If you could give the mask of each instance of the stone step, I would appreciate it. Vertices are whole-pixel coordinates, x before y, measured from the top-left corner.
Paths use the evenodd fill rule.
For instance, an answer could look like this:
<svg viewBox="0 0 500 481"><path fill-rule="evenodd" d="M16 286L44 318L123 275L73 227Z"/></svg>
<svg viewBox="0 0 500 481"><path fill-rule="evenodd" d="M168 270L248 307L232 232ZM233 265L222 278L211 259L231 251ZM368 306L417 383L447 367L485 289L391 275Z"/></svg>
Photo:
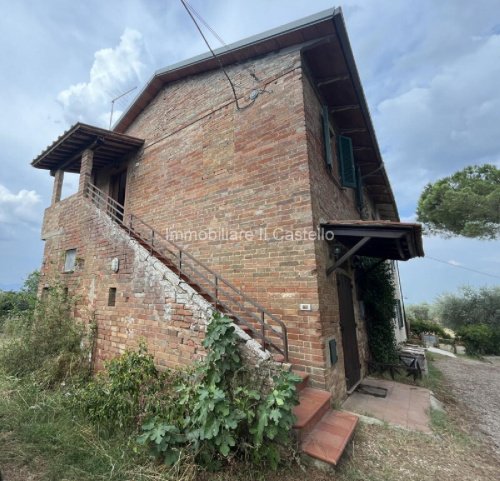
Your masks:
<svg viewBox="0 0 500 481"><path fill-rule="evenodd" d="M337 464L348 443L351 439L359 419L357 415L341 411L336 411L330 409L321 419L311 431L303 439L301 446L302 452L312 457L333 465Z"/></svg>
<svg viewBox="0 0 500 481"><path fill-rule="evenodd" d="M331 394L326 391L309 387L304 387L299 393L299 405L295 406L292 413L296 416L296 421L293 427L296 429L299 440L304 439L307 434L314 428L316 424L330 408L330 404Z"/></svg>

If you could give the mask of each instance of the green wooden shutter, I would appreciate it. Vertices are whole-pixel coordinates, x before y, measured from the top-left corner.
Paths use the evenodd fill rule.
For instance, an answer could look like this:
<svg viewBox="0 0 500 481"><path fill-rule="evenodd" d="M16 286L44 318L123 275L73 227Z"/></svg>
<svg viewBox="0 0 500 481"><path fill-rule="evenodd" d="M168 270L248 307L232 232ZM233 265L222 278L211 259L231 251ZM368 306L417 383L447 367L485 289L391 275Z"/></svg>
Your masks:
<svg viewBox="0 0 500 481"><path fill-rule="evenodd" d="M328 167L331 169L333 165L332 152L330 134L330 130L329 113L328 106L324 105L322 107L322 116L323 130L325 153L325 161Z"/></svg>
<svg viewBox="0 0 500 481"><path fill-rule="evenodd" d="M343 136L339 136L339 158L341 182L343 186L347 187L356 188L356 173L354 163L352 143L351 138Z"/></svg>

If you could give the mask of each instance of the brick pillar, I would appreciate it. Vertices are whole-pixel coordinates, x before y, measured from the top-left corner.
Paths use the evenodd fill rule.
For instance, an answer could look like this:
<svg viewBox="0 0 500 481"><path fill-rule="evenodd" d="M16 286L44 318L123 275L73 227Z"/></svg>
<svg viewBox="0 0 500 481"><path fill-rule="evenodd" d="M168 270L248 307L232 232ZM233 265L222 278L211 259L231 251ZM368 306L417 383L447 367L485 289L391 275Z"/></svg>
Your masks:
<svg viewBox="0 0 500 481"><path fill-rule="evenodd" d="M64 175L64 171L60 169L59 169L55 171L55 173L50 172L52 173L50 174L54 176L54 180L52 198L51 205L52 205L60 201L63 183Z"/></svg>
<svg viewBox="0 0 500 481"><path fill-rule="evenodd" d="M93 150L87 149L82 153L80 172L79 184L79 188L78 192L83 195L85 188L91 180L91 176L93 165Z"/></svg>

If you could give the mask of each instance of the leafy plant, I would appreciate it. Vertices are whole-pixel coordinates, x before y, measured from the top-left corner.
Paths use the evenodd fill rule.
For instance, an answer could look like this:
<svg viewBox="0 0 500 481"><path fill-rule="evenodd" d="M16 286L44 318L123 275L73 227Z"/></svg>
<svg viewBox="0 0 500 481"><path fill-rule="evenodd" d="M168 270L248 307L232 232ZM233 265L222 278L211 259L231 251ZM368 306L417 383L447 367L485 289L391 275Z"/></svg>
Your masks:
<svg viewBox="0 0 500 481"><path fill-rule="evenodd" d="M359 283L362 298L364 302L367 321L368 335L368 342L372 358L375 362L386 363L396 362L398 358L394 330L395 307L396 303L392 272L390 264L373 258L362 258L358 274Z"/></svg>
<svg viewBox="0 0 500 481"><path fill-rule="evenodd" d="M416 320L411 322L410 327L411 330L414 334L419 335L423 333L430 333L446 339L450 338L450 335L446 332L442 326L435 322L432 321Z"/></svg>
<svg viewBox="0 0 500 481"><path fill-rule="evenodd" d="M23 315L16 318L14 328L10 329L10 336L5 343L0 354L0 363L7 373L21 377L30 376L38 383L48 386L52 386L63 381L88 374L88 354L85 341L85 333L83 327L75 322L71 314L74 302L67 294L63 285L55 284L50 289L45 297L33 303L30 308L23 311Z"/></svg>
<svg viewBox="0 0 500 481"><path fill-rule="evenodd" d="M166 375L161 375L155 367L152 355L148 354L145 344L141 344L137 351L128 350L123 354L105 363L105 370L97 375L93 380L78 390L73 397L74 404L82 410L89 420L110 432L119 429L129 431L137 427L143 413L154 414L158 405L159 394L166 384L165 379Z"/></svg>
<svg viewBox="0 0 500 481"><path fill-rule="evenodd" d="M18 324L22 324L23 319L32 315L37 301L37 291L40 275L39 271L33 271L26 279L22 288L18 291L0 291L0 328L3 328L6 321L10 321L9 327L14 327Z"/></svg>
<svg viewBox="0 0 500 481"><path fill-rule="evenodd" d="M138 442L149 446L152 452L169 464L176 463L184 449L190 451L198 462L209 469L219 469L223 460L239 456L260 464L268 463L271 467L276 468L281 458L280 449L290 443L290 435L294 420L292 409L298 403L295 385L301 380L291 373L283 371L272 379L271 387L265 389L263 380L257 380L253 371L245 368L238 349L238 340L231 320L216 314L208 326L204 346L207 351L206 359L191 373L186 373L175 388L176 406L168 405L163 412L144 424Z"/></svg>
<svg viewBox="0 0 500 481"><path fill-rule="evenodd" d="M457 334L461 337L463 343L467 354L472 356L493 355L500 355L500 330L485 324L478 324L466 326L459 330Z"/></svg>

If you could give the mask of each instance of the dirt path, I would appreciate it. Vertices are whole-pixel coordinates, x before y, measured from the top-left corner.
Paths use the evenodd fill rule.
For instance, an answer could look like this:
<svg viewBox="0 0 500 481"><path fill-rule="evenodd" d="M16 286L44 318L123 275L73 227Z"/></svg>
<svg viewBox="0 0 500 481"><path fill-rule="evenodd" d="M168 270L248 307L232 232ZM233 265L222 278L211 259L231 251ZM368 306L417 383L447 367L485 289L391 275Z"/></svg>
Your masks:
<svg viewBox="0 0 500 481"><path fill-rule="evenodd" d="M500 457L500 357L489 357L484 362L461 357L455 359L449 358L436 360L435 365L445 376L455 397L471 414L474 419L475 431L489 438L496 452Z"/></svg>

